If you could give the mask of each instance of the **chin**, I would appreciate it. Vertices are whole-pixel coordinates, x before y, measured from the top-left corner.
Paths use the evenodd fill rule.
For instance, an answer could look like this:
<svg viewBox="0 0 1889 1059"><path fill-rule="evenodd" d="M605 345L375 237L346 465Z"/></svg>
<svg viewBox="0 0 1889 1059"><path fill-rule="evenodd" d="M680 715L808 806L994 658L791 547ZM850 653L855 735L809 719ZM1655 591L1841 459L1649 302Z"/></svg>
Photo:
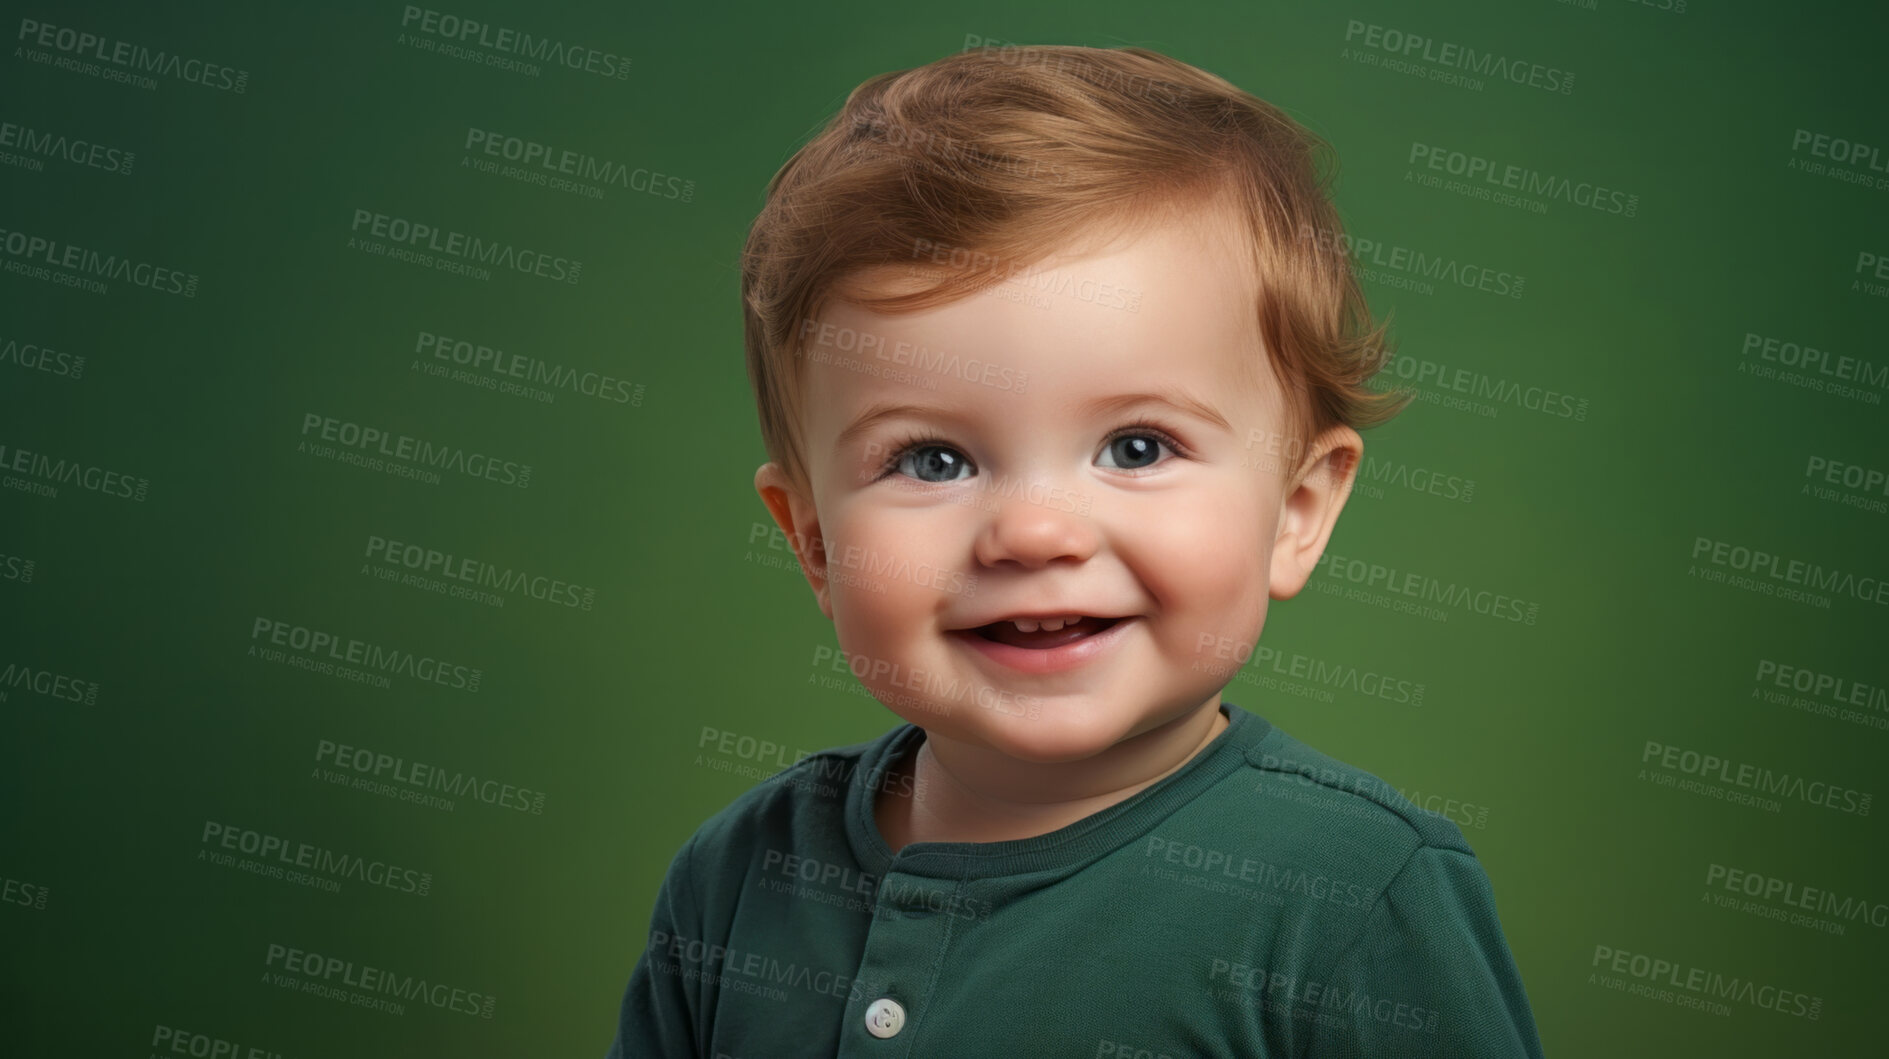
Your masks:
<svg viewBox="0 0 1889 1059"><path fill-rule="evenodd" d="M1108 751L1129 736L1129 728L1096 723L1093 717L1057 717L1054 707L1046 705L1040 715L1004 718L1003 726L977 725L958 738L984 746L1013 759L1039 764L1057 764L1084 760Z"/></svg>
<svg viewBox="0 0 1889 1059"><path fill-rule="evenodd" d="M1116 744L1081 743L1063 743L1051 745L1041 742L988 744L993 750L1015 760L1044 765L1069 763L1088 759L1109 749Z"/></svg>

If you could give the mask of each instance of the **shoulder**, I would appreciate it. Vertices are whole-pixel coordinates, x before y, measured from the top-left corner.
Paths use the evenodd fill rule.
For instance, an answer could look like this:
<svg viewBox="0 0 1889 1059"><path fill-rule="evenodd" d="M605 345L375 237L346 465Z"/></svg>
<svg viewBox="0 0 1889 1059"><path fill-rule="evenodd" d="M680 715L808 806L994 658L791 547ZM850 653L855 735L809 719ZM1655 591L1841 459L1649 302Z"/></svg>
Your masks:
<svg viewBox="0 0 1889 1059"><path fill-rule="evenodd" d="M1296 913L1326 923L1331 930L1348 933L1347 922L1378 905L1414 860L1442 855L1476 860L1456 823L1419 807L1378 776L1315 749L1277 727L1268 725L1261 735L1244 743L1240 766L1218 781L1181 830L1192 830L1209 857L1215 849L1248 876L1319 899L1296 904Z"/></svg>
<svg viewBox="0 0 1889 1059"><path fill-rule="evenodd" d="M1372 852L1374 860L1393 862L1399 868L1417 849L1426 847L1474 855L1457 823L1441 814L1422 809L1377 775L1321 752L1274 726L1260 739L1247 748L1247 775L1254 780L1252 792L1274 827L1281 816L1323 829L1326 840L1338 839L1354 847L1353 853Z"/></svg>
<svg viewBox="0 0 1889 1059"><path fill-rule="evenodd" d="M1372 952L1388 961L1384 946L1407 936L1449 938L1454 952L1460 931L1501 937L1493 924L1493 894L1487 874L1455 821L1419 806L1377 775L1324 753L1274 727L1246 747L1246 762L1233 776L1246 781L1233 788L1234 811L1220 813L1213 826L1239 848L1265 850L1264 860L1277 864L1294 891L1315 899L1294 904L1291 919L1294 929L1317 942L1302 957L1328 967L1336 952Z"/></svg>
<svg viewBox="0 0 1889 1059"><path fill-rule="evenodd" d="M762 848L784 849L811 829L826 831L842 828L849 787L861 763L880 751L900 729L895 728L875 738L811 753L749 787L707 818L695 831L685 847L697 879L733 862L746 862Z"/></svg>
<svg viewBox="0 0 1889 1059"><path fill-rule="evenodd" d="M1427 866L1439 858L1457 861L1471 876L1482 871L1456 823L1419 807L1378 776L1319 751L1259 718L1247 718L1235 765L1193 796L1184 810L1162 821L1143 838L1138 853L1160 871L1190 873L1256 900L1256 929L1269 936L1282 932L1307 943L1304 958L1326 945L1341 945L1355 937L1359 925L1388 906L1400 904L1433 878Z"/></svg>

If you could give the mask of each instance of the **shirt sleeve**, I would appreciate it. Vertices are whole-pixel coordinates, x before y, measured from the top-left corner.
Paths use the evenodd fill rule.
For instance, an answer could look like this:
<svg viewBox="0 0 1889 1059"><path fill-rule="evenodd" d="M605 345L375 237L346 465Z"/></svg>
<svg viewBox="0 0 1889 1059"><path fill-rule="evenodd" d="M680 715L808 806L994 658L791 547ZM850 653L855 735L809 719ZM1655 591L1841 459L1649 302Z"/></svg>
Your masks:
<svg viewBox="0 0 1889 1059"><path fill-rule="evenodd" d="M694 965L667 957L669 947L678 941L684 946L702 937L690 877L690 860L696 837L692 836L672 860L658 893L644 946L634 965L622 1000L617 1031L605 1059L700 1059L694 1029L700 1022L700 978L684 973Z"/></svg>
<svg viewBox="0 0 1889 1059"><path fill-rule="evenodd" d="M1324 983L1307 983L1299 1002L1311 1009L1312 1043L1306 1054L1314 1059L1374 1056L1449 1059L1543 1059L1537 1029L1520 977L1499 925L1491 885L1479 862L1467 851L1421 845L1379 897L1357 935L1338 958Z"/></svg>

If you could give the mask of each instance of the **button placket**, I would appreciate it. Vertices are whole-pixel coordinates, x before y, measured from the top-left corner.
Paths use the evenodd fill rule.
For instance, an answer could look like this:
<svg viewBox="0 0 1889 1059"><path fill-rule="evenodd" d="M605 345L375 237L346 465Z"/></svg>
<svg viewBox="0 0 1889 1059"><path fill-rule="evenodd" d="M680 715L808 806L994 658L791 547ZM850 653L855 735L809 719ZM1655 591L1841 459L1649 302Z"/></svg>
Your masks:
<svg viewBox="0 0 1889 1059"><path fill-rule="evenodd" d="M907 1031L922 1012L936 967L951 934L950 917L933 914L922 895L936 889L953 890L959 885L954 881L889 871L878 879L873 921L855 978L857 988L850 1042L843 1042L837 1059L907 1057L916 1041Z"/></svg>

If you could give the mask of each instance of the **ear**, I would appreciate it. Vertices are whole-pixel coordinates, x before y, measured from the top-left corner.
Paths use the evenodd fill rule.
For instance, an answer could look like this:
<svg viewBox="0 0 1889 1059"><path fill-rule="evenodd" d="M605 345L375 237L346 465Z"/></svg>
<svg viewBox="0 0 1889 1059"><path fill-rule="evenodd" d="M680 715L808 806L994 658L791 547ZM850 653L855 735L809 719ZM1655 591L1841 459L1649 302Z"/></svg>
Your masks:
<svg viewBox="0 0 1889 1059"><path fill-rule="evenodd" d="M1277 600L1290 599L1303 589L1323 551L1353 485L1362 454L1363 442L1355 430L1340 424L1326 430L1311 442L1306 460L1287 484L1271 559L1269 596Z"/></svg>
<svg viewBox="0 0 1889 1059"><path fill-rule="evenodd" d="M832 614L825 571L825 548L812 499L793 485L784 471L777 463L769 462L758 468L754 481L758 493L792 547L823 614L831 621Z"/></svg>

